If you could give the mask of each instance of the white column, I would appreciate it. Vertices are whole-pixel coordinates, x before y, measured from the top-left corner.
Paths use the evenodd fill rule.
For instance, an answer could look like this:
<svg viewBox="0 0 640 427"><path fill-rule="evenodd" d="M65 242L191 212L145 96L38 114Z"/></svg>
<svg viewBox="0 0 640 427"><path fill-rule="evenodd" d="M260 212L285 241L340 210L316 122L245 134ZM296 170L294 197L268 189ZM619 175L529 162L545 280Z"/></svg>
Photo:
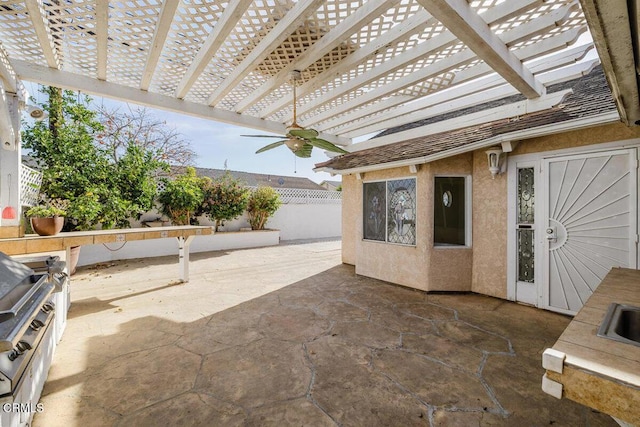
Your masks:
<svg viewBox="0 0 640 427"><path fill-rule="evenodd" d="M179 255L179 277L182 282L189 282L189 247L195 236L191 235L186 238L182 237L178 237Z"/></svg>
<svg viewBox="0 0 640 427"><path fill-rule="evenodd" d="M8 206L14 207L16 211L16 219L2 219L0 216L0 225L5 226L19 226L21 217L20 204L21 197L20 190L21 154L21 147L19 133L20 123L19 99L18 95L2 90L4 96L0 100L3 105L0 109L8 112L13 132L7 129L2 129L2 135L13 133L15 139L11 145L6 145L3 143L0 149L0 211Z"/></svg>

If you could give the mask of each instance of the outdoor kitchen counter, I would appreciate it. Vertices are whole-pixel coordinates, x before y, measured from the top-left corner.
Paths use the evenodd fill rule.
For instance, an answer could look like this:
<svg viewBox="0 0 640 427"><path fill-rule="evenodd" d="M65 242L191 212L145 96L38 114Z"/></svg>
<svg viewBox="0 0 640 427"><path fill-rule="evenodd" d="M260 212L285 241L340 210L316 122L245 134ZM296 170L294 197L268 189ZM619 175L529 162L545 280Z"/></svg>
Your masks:
<svg viewBox="0 0 640 427"><path fill-rule="evenodd" d="M617 303L640 306L640 270L613 268L580 310L551 349L544 350L543 359L543 366L546 370L542 383L542 390L558 398L564 397L608 414L620 421L640 426L640 347L597 336L597 332L611 303Z"/></svg>
<svg viewBox="0 0 640 427"><path fill-rule="evenodd" d="M168 226L162 227L140 228L67 232L60 233L54 236L45 236L29 235L19 238L8 238L0 239L0 251L8 255L19 255L67 250L67 259L69 248L75 246L154 239L165 238L177 238L180 264L180 279L188 282L188 269L189 247L190 243L195 236L210 235L214 232L211 226Z"/></svg>

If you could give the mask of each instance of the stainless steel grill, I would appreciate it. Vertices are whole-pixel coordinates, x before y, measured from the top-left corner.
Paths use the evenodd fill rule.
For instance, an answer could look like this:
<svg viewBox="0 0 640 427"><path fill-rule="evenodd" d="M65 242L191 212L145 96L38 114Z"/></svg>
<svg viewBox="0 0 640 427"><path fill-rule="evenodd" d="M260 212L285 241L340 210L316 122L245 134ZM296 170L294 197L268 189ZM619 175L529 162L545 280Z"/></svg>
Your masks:
<svg viewBox="0 0 640 427"><path fill-rule="evenodd" d="M28 266L14 260L0 252L0 399L4 401L13 401L24 379L25 373L31 365L41 343L50 328L55 315L55 308L50 299L56 285L49 280L49 273L37 274Z"/></svg>

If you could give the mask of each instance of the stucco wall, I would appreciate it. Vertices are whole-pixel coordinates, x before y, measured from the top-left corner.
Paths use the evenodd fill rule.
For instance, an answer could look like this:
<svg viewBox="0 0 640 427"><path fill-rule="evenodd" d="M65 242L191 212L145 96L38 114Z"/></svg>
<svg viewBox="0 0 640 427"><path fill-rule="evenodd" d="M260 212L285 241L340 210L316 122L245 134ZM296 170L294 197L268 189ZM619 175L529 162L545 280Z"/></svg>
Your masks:
<svg viewBox="0 0 640 427"><path fill-rule="evenodd" d="M360 181L354 176L343 176L343 262L356 265L357 274L427 291L434 290L466 291L471 289L472 248L433 248L433 185L435 175L469 175L472 171L473 154L467 154L421 166L416 174L412 174L407 167L365 173ZM417 177L416 200L416 233L417 243L415 247L363 240L362 200L364 182L411 177Z"/></svg>
<svg viewBox="0 0 640 427"><path fill-rule="evenodd" d="M500 174L493 180L488 170L485 149L420 166L417 176L417 247L409 247L362 240L362 182L413 176L406 167L365 173L362 181L353 175L343 176L343 262L356 265L356 273L427 291L470 291L502 298L507 298L507 174ZM433 185L435 175L457 175L472 174L472 248L439 248L433 246ZM628 128L621 124L603 126L521 141L509 156L562 149L636 138L640 138L640 128Z"/></svg>
<svg viewBox="0 0 640 427"><path fill-rule="evenodd" d="M426 240L430 262L428 291L471 291L471 286L473 247L473 239L471 247L438 247L433 245L433 220L434 192L435 176L448 176L453 175L466 176L472 174L473 160L473 155L469 153L437 161L424 166L429 171L427 180L429 192L426 198L428 205L428 235ZM475 208L471 201L471 212ZM474 185L472 178L471 183L472 190Z"/></svg>
<svg viewBox="0 0 640 427"><path fill-rule="evenodd" d="M362 205L362 192L358 193L358 187L355 175L342 176L342 262L347 264L356 265L356 244L358 233L358 215L359 209Z"/></svg>
<svg viewBox="0 0 640 427"><path fill-rule="evenodd" d="M473 256L472 291L501 298L507 298L507 174L498 175L493 181L488 171L485 149L474 151L473 196ZM613 124L520 141L513 152L507 155L511 156L579 147L589 149L591 145L631 139L640 138L640 128L629 128L620 123Z"/></svg>
<svg viewBox="0 0 640 427"><path fill-rule="evenodd" d="M367 172L362 179L355 181L357 207L354 220L356 224L356 273L362 275L375 278L418 289L427 290L428 274L428 260L425 253L425 240L428 227L425 227L426 219L426 204L424 200L424 195L427 190L425 184L426 168L420 169L417 174L411 174L408 167L404 167L381 171ZM417 176L416 191L417 198L416 205L416 234L417 246L394 245L382 242L375 242L362 240L363 233L362 204L363 182L412 177ZM343 181L343 189L345 186L345 181Z"/></svg>
<svg viewBox="0 0 640 427"><path fill-rule="evenodd" d="M493 180L488 170L487 156L484 149L474 152L473 161L473 245L472 282L471 291L506 299L507 223L507 178L506 174L497 175Z"/></svg>

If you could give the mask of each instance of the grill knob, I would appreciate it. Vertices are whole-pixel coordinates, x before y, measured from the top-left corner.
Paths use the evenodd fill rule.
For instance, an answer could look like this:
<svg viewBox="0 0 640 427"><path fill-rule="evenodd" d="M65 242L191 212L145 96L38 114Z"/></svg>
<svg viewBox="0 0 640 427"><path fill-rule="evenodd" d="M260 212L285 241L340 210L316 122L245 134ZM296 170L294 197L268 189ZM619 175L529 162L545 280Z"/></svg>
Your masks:
<svg viewBox="0 0 640 427"><path fill-rule="evenodd" d="M43 312L48 313L55 309L54 308L53 303L49 302L44 304L43 305L41 309Z"/></svg>
<svg viewBox="0 0 640 427"><path fill-rule="evenodd" d="M31 322L30 327L31 329L35 331L36 331L43 327L44 325L44 324L41 320L37 319L35 319Z"/></svg>
<svg viewBox="0 0 640 427"><path fill-rule="evenodd" d="M8 357L10 361L14 361L20 354L17 350L13 349L8 355Z"/></svg>
<svg viewBox="0 0 640 427"><path fill-rule="evenodd" d="M24 353L24 352L29 350L32 348L30 344L24 341L19 341L17 345L16 344L16 348L20 354Z"/></svg>

